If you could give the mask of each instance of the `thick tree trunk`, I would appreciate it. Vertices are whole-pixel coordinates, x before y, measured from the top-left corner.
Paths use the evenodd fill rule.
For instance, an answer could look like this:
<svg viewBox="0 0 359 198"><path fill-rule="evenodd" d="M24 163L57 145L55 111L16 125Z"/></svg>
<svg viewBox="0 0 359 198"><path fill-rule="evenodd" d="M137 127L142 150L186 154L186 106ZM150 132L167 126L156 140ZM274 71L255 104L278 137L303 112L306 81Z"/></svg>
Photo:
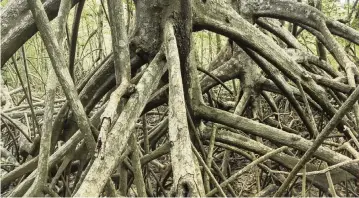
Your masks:
<svg viewBox="0 0 359 198"><path fill-rule="evenodd" d="M184 94L180 66L180 61L178 53L176 39L174 33L173 25L169 22L165 25L166 50L167 64L169 68L169 135L169 139L171 146L171 159L174 184L173 195L178 196L189 196L193 197L204 196L203 182L202 181L201 174L197 171L195 159L192 153L188 122L187 124L186 104L184 98Z"/></svg>
<svg viewBox="0 0 359 198"><path fill-rule="evenodd" d="M8 108L12 91L6 91L5 109L1 114L3 120L2 131L7 131L13 140L14 148L34 157L20 165L1 177L1 190L8 190L8 196L39 195L41 191L54 195L61 192L56 188L62 184L61 195L88 196L115 196L119 193L124 196L200 196L227 195L236 196L234 181L256 165L264 172L256 177L258 195L282 195L289 188L287 196L297 196L296 192L299 188L305 196L308 180L319 190L332 195L340 194L336 190L342 182L352 183L359 178L359 167L354 158L358 156L358 139L359 107L357 103L359 90L357 85L359 74L355 60L355 46L350 54L351 46L359 44L359 31L326 16L321 10L301 2L286 0L250 0L246 1L182 0L134 0L135 12L135 27L126 29L123 2L108 0L106 10L103 1L98 2L96 21L100 27L98 45L100 52L99 59L104 58L76 87L68 71L63 38L57 40L48 22L57 15L61 0L48 0L43 4L38 0L18 0L9 2L1 14L1 49L1 66L29 39L35 34L38 28L49 55L54 71L48 74L47 95L45 111L38 103ZM194 54L193 33L201 30L211 31L201 35L203 44L203 36L216 34L217 54L212 61L212 47L208 48L210 64L199 66ZM39 156L34 152L40 143L26 133L32 128L17 120L24 112L21 108L32 108L34 122L44 114ZM113 53L103 57L105 43L101 43L101 34L105 34L107 26L103 26L102 19L106 16L110 26ZM299 42L298 37L304 29L313 35L318 46L318 55L307 50L308 46ZM63 89L67 100L60 110L54 109L56 81L51 81L55 74ZM59 14L62 30L66 23L66 14L71 8L68 0L67 8ZM341 69L335 69L325 54L327 49ZM295 185L288 186L296 176L301 177L300 188ZM220 49L220 35L228 38L227 44ZM334 35L341 37L349 44L344 48ZM20 134L20 148L13 133L14 128ZM251 161L237 161L239 154ZM283 24L289 22L292 28L288 31ZM58 112L52 124L53 110ZM127 9L132 9L131 3L127 1ZM226 82L231 80L241 82L230 84ZM10 189L9 184L16 184L16 188ZM138 134L137 128L142 129L143 135ZM78 1L72 0L71 5L75 5ZM349 153L338 151L345 148ZM72 35L78 35L76 28ZM280 189L273 193L282 182ZM99 61L92 59L93 65ZM75 53L72 54L72 67ZM261 155L258 159L253 154Z"/></svg>

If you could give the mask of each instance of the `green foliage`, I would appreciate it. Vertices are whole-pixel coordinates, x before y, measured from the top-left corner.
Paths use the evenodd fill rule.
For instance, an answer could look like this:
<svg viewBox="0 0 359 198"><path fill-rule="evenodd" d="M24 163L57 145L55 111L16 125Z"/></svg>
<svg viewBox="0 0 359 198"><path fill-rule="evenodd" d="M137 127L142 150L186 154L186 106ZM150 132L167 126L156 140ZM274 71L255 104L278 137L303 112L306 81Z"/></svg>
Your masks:
<svg viewBox="0 0 359 198"><path fill-rule="evenodd" d="M0 3L0 7L5 7L9 1L10 0L2 0Z"/></svg>

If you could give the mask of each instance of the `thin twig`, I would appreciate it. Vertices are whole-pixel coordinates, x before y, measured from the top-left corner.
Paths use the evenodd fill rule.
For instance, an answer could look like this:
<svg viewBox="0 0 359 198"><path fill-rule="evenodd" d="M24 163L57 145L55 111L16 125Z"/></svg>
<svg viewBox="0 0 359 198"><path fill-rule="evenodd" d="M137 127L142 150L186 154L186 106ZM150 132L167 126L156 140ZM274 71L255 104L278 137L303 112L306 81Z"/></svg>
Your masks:
<svg viewBox="0 0 359 198"><path fill-rule="evenodd" d="M197 67L197 70L202 72L209 76L219 83L220 84L232 95L233 95L233 93L221 80L210 72L200 67Z"/></svg>
<svg viewBox="0 0 359 198"><path fill-rule="evenodd" d="M343 104L337 112L331 119L324 129L322 131L317 137L310 148L309 148L296 165L276 193L275 196L282 196L285 191L288 187L290 183L294 178L298 172L299 172L303 165L309 161L311 157L320 146L322 143L326 138L332 131L336 126L342 118L352 107L355 104L359 97L359 87L357 87L353 93L350 96Z"/></svg>
<svg viewBox="0 0 359 198"><path fill-rule="evenodd" d="M206 172L215 184L216 188L220 193L223 197L226 197L226 195L220 185L211 172L209 168L196 149L193 145L192 143L192 150L193 152L196 156L200 163L203 167Z"/></svg>
<svg viewBox="0 0 359 198"><path fill-rule="evenodd" d="M263 162L264 161L277 154L282 152L288 148L287 146L283 146L264 155L252 162L246 166L242 169L233 174L232 176L225 181L220 184L221 188L225 186L236 179L236 178L252 168L258 164ZM206 196L213 196L218 190L217 188L213 190L206 194Z"/></svg>

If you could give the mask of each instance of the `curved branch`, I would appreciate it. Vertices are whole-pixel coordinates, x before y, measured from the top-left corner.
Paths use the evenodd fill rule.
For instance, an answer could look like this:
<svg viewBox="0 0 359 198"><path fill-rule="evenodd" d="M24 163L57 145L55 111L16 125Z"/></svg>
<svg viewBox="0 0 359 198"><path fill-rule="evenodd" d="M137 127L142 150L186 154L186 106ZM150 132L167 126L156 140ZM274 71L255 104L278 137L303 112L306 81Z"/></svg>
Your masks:
<svg viewBox="0 0 359 198"><path fill-rule="evenodd" d="M282 40L288 45L288 47L299 49L302 51L305 51L305 49L303 45L299 43L297 39L288 31L282 27L281 26L279 22L275 20L266 18L260 18L255 21L259 26L260 26L264 28Z"/></svg>
<svg viewBox="0 0 359 198"><path fill-rule="evenodd" d="M20 0L18 1L11 1L4 9L1 13L1 66L2 68L5 64L18 49L29 39L38 31L34 20L30 11L26 0ZM50 20L54 19L57 15L60 4L60 0L47 0L43 5L48 16ZM78 0L72 0L72 6L77 4Z"/></svg>
<svg viewBox="0 0 359 198"><path fill-rule="evenodd" d="M232 95L233 95L233 93L222 81L210 72L200 67L197 67L197 70L200 71L209 76L220 84Z"/></svg>
<svg viewBox="0 0 359 198"><path fill-rule="evenodd" d="M76 10L73 25L72 27L70 47L69 58L69 71L72 78L75 83L74 73L75 59L76 49L78 34L80 23L82 11L85 3L85 0L79 0L79 3Z"/></svg>
<svg viewBox="0 0 359 198"><path fill-rule="evenodd" d="M204 119L222 124L241 130L247 133L262 137L271 141L277 143L291 147L303 151L307 151L313 144L312 142L303 138L298 135L288 133L279 129L274 128L243 117L239 116L217 109L212 108L204 105L202 105L198 107L197 106L196 111L200 117ZM326 147L321 146L314 152L314 156L325 161L328 161L329 164L336 164L345 161L350 160L350 158L341 154L337 153ZM358 178L359 166L352 164L353 165L348 165L342 168Z"/></svg>
<svg viewBox="0 0 359 198"><path fill-rule="evenodd" d="M354 29L339 22L328 18L321 12L317 9L307 4L294 1L284 0L252 0L246 1L242 4L242 10L250 8L252 13L245 13L257 17L270 17L274 18L283 19L295 23L300 23L311 27L317 30L320 22L324 20L326 24L332 33L336 35L340 36L358 45L359 45L359 32Z"/></svg>
<svg viewBox="0 0 359 198"><path fill-rule="evenodd" d="M196 11L194 15L194 22L197 27L210 30L228 37L235 41L238 45L251 49L266 59L282 72L286 76L294 82L301 82L305 91L327 112L330 116L334 115L336 111L329 101L325 90L321 87L310 77L309 73L300 66L281 48L273 41L248 22L243 19L232 7L226 4L217 5L216 7L210 7L210 5L197 2L194 7Z"/></svg>

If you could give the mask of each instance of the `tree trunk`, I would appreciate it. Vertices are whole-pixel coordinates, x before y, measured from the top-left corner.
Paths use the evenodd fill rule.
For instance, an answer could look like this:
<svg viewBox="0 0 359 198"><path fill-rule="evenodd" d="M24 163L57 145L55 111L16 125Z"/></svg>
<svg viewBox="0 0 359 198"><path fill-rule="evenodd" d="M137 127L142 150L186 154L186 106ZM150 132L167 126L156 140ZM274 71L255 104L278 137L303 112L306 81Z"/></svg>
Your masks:
<svg viewBox="0 0 359 198"><path fill-rule="evenodd" d="M356 182L359 178L358 149L359 97L357 60L359 40L355 4L349 5L348 22L335 20L325 15L327 2L323 0L317 4L285 0L249 0L245 1L183 0L136 0L132 1L107 0L107 9L103 0L96 2L96 16L92 19L91 2L50 0L14 0L6 4L1 13L1 67L6 73L1 80L2 95L1 129L3 134L1 150L16 166L0 165L7 173L1 177L3 196L109 196L217 196L311 196L319 191L331 195L342 196L342 183L346 181L346 196L357 196ZM45 101L35 102L34 94L27 94L27 88L35 93L36 79L32 77L19 90L24 92L26 100L19 98L17 89L11 90L4 78L14 84L20 75L34 76L32 58L39 58L36 53L31 58L24 45L39 30L53 69L48 69ZM16 65L16 51L21 47L27 52L26 71L17 70L18 76L12 75L11 57ZM80 2L74 18L71 47L66 48L65 31L69 10ZM86 75L78 74L78 83L73 82L74 66L87 65L87 61L94 66ZM80 20L87 25L87 32L98 36L94 40L88 35L83 46ZM237 183L252 182L258 185L248 187L252 194L239 190ZM49 23L58 15L60 33L56 36ZM42 127L41 139L28 132L37 126ZM59 95L67 99L60 105L54 105ZM90 53L75 60L75 48L83 54ZM202 39L200 48L193 44L197 39ZM255 166L259 166L261 173L251 170ZM201 62L194 56L197 52L201 54ZM63 92L57 90L57 78ZM212 39L216 40L216 49L212 47ZM87 41L92 48L86 49ZM203 52L208 46L209 54ZM226 38L225 46L220 42Z"/></svg>

